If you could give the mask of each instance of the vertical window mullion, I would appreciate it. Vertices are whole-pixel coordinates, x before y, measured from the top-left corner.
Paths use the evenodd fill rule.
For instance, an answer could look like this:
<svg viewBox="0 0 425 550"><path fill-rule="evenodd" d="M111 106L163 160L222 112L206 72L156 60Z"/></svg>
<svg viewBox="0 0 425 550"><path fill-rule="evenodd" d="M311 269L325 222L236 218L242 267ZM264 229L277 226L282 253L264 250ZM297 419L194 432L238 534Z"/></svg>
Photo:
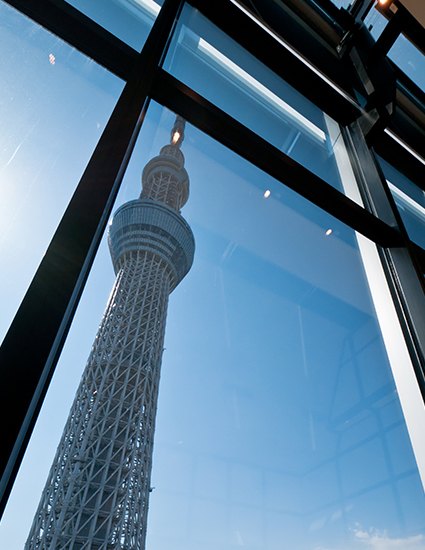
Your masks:
<svg viewBox="0 0 425 550"><path fill-rule="evenodd" d="M385 248L379 248L379 252L390 290L396 309L422 394L425 399L425 288L421 271L416 262L407 233L384 177L380 172L373 153L367 146L358 125L354 123L351 128L344 132L345 141L363 200L367 209L399 231L404 246Z"/></svg>

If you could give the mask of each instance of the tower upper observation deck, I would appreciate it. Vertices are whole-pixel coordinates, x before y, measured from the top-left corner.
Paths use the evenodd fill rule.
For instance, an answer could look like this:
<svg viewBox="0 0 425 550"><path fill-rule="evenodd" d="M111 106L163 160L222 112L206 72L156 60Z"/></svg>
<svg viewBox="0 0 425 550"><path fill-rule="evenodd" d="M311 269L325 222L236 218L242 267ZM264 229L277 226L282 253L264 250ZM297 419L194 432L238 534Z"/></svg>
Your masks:
<svg viewBox="0 0 425 550"><path fill-rule="evenodd" d="M139 199L126 203L117 210L110 224L108 235L109 244L115 271L118 272L122 267L126 257L140 250L149 251L167 261L172 274L172 290L188 272L192 264L195 246L192 232L188 224L180 214L180 209L187 201L189 194L189 178L184 166L184 154L179 150L184 138L185 121L179 115L172 130L170 144L163 147L159 155L150 160L145 167L142 174L142 192Z"/></svg>

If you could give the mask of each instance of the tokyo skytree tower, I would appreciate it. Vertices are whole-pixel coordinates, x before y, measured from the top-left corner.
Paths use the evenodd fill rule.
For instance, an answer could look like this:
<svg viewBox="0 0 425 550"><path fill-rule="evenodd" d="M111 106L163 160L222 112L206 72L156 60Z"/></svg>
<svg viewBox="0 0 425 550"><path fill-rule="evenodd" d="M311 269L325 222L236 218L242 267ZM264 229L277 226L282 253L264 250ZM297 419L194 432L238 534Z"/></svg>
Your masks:
<svg viewBox="0 0 425 550"><path fill-rule="evenodd" d="M108 239L116 276L116 280L98 331L38 507L26 545L25 550L138 550L144 548L145 542L155 421L168 301L169 295L191 268L194 252L194 239L191 229L179 212L188 199L189 181L180 147L184 137L185 120L177 116L169 145L164 146L159 155L148 162L142 173L142 192L139 199L127 202L117 210L109 227Z"/></svg>

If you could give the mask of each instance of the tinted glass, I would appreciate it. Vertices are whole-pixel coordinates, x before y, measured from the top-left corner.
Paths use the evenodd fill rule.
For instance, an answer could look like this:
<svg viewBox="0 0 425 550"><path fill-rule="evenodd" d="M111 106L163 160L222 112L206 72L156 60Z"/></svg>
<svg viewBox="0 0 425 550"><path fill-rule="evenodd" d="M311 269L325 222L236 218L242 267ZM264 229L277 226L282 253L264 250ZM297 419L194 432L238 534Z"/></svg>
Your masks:
<svg viewBox="0 0 425 550"><path fill-rule="evenodd" d="M414 548L415 541L422 541L425 533L425 500L396 385L372 295L370 259L365 252L367 247L378 258L373 244L189 125L182 148L190 181L190 198L181 212L194 232L196 244L194 267L170 296L158 411L147 546L155 550L247 547L255 549L309 549ZM38 463L23 467L10 508L11 535L4 547L25 538L78 381L77 371L82 369L114 279L108 250L103 244L52 388L27 460L43 457ZM175 116L153 103L126 174L118 204L139 197L141 169L168 141ZM402 377L414 376L409 361L401 360ZM26 519L21 503L28 507Z"/></svg>
<svg viewBox="0 0 425 550"><path fill-rule="evenodd" d="M0 261L7 269L1 270L0 279L2 310L0 326L0 339L2 339L46 249L105 126L123 86L122 81L6 4L0 2L0 43L2 54L0 61L0 131L2 146L0 150L1 183L0 188Z"/></svg>
<svg viewBox="0 0 425 550"><path fill-rule="evenodd" d="M339 129L332 140L329 126L337 124L294 89L283 81L213 25L197 11L185 6L164 64L164 69L212 102L295 160L338 189L342 190L341 182L337 168L333 148L335 140L339 134Z"/></svg>
<svg viewBox="0 0 425 550"><path fill-rule="evenodd" d="M382 15L379 12L376 8L370 10L367 15L364 21L366 26L370 31L375 40L377 40L388 22L388 20Z"/></svg>
<svg viewBox="0 0 425 550"><path fill-rule="evenodd" d="M418 86L423 90L425 90L425 57L404 35L400 35L388 53L388 57Z"/></svg>

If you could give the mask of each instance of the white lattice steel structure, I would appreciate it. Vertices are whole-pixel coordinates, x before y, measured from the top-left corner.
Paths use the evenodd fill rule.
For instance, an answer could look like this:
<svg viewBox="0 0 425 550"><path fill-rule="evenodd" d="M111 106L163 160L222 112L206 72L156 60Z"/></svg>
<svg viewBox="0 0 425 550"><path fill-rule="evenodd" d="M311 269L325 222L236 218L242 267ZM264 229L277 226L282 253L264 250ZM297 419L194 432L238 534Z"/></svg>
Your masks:
<svg viewBox="0 0 425 550"><path fill-rule="evenodd" d="M169 294L188 272L193 262L194 240L190 227L178 212L188 199L189 182L180 148L184 134L184 121L177 116L170 144L164 147L159 155L147 164L142 175L143 190L140 198L125 204L118 209L109 228L109 244L117 277L58 448L25 548L29 550L136 550L144 548L145 540L156 409L168 300Z"/></svg>

